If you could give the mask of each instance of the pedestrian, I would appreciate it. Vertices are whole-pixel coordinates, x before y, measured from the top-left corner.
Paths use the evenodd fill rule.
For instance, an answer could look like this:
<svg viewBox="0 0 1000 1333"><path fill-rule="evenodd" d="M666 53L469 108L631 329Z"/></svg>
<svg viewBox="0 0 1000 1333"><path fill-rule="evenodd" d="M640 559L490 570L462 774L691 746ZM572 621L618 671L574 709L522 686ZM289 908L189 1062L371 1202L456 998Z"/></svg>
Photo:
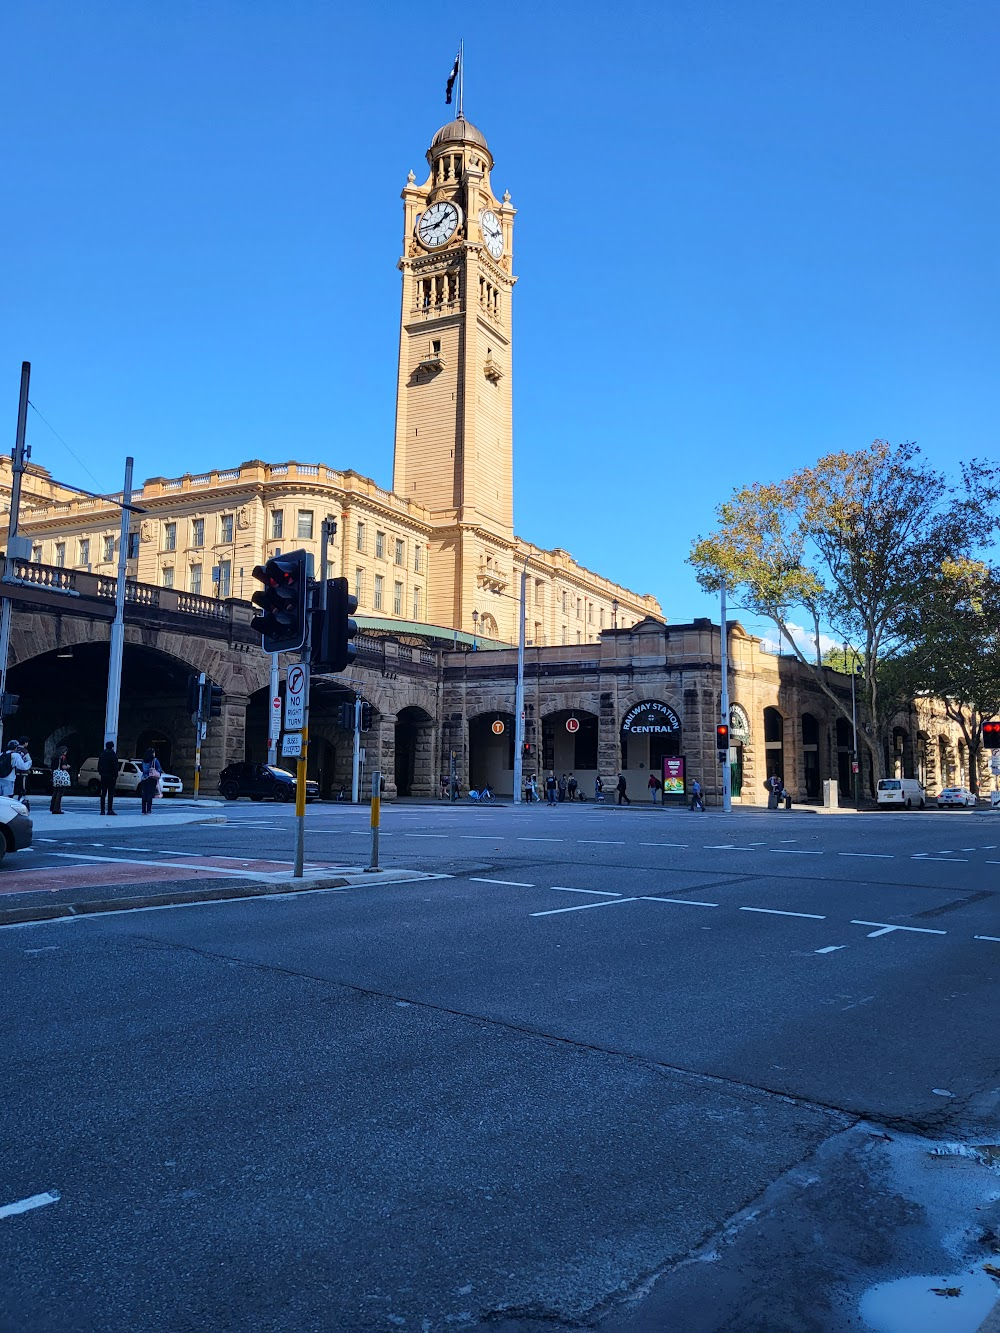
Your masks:
<svg viewBox="0 0 1000 1333"><path fill-rule="evenodd" d="M605 803L604 790L604 782L599 774L595 776L595 803Z"/></svg>
<svg viewBox="0 0 1000 1333"><path fill-rule="evenodd" d="M141 814L152 814L152 801L157 794L162 769L156 755L155 750L151 746L145 753L141 767L141 780L139 784L142 804Z"/></svg>
<svg viewBox="0 0 1000 1333"><path fill-rule="evenodd" d="M702 790L699 782L696 778L692 784L690 807L691 811L699 810L704 812L704 806L702 796Z"/></svg>
<svg viewBox="0 0 1000 1333"><path fill-rule="evenodd" d="M119 761L115 748L114 742L109 740L105 745L105 749L97 759L97 768L100 781L100 814L112 816L116 815L113 805L119 768Z"/></svg>
<svg viewBox="0 0 1000 1333"><path fill-rule="evenodd" d="M551 770L546 780L546 792L547 802L550 806L554 806L557 802L558 786L554 772Z"/></svg>
<svg viewBox="0 0 1000 1333"><path fill-rule="evenodd" d="M776 772L767 779L766 785L769 793L768 798L768 809L778 809L780 796L784 785L780 776Z"/></svg>
<svg viewBox="0 0 1000 1333"><path fill-rule="evenodd" d="M618 798L618 805L624 804L631 805L631 801L627 794L627 783L624 773L620 772L618 776L616 789Z"/></svg>
<svg viewBox="0 0 1000 1333"><path fill-rule="evenodd" d="M52 797L50 803L50 813L58 815L64 813L61 808L62 797L71 785L69 762L67 752L63 750L53 764L52 775Z"/></svg>
<svg viewBox="0 0 1000 1333"><path fill-rule="evenodd" d="M558 783L558 799L561 804L566 800L567 790L567 780L564 772L560 777Z"/></svg>
<svg viewBox="0 0 1000 1333"><path fill-rule="evenodd" d="M443 773L440 778L439 789L439 796L441 800L446 799L448 790L448 777Z"/></svg>
<svg viewBox="0 0 1000 1333"><path fill-rule="evenodd" d="M651 802L657 804L657 796L661 786L660 780L655 774L651 772L648 781L647 785L650 792Z"/></svg>
<svg viewBox="0 0 1000 1333"><path fill-rule="evenodd" d="M30 812L30 805L27 788L28 776L33 765L28 748L28 737L21 737L18 742L18 752L21 762L15 765L15 777L13 795L15 800L20 801Z"/></svg>
<svg viewBox="0 0 1000 1333"><path fill-rule="evenodd" d="M577 799L578 787L578 783L573 773L571 772L568 779L567 788L570 801L575 802Z"/></svg>
<svg viewBox="0 0 1000 1333"><path fill-rule="evenodd" d="M14 799L16 781L25 771L30 770L30 757L26 763L18 740L12 740L8 744L6 749L0 757L0 795Z"/></svg>

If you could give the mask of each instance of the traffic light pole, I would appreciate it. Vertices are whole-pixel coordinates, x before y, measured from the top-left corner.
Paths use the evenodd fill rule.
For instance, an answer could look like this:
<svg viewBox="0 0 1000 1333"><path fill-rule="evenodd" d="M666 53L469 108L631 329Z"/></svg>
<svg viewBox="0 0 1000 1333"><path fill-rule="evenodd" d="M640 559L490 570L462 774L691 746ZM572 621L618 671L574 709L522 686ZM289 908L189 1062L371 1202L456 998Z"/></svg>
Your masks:
<svg viewBox="0 0 1000 1333"><path fill-rule="evenodd" d="M301 733L301 748L296 767L296 832L293 877L299 878L303 877L307 762L311 679L309 667L311 656L311 636L312 620L307 615L306 624L306 636L301 659L306 669L305 674L306 678L303 700L303 723Z"/></svg>
<svg viewBox="0 0 1000 1333"><path fill-rule="evenodd" d="M728 637L726 591L725 581L723 579L721 585L720 635L721 651L721 707L722 721L728 728L730 724L730 710L728 680ZM728 814L732 808L731 785L731 767L727 748L722 765L722 785L723 811Z"/></svg>
<svg viewBox="0 0 1000 1333"><path fill-rule="evenodd" d="M362 702L359 695L355 701L354 735L353 740L352 781L352 803L359 803L360 797L360 743Z"/></svg>
<svg viewBox="0 0 1000 1333"><path fill-rule="evenodd" d="M270 656L270 698L268 732L268 764L276 767L278 758L278 745L281 729L281 718L280 707L276 709L273 704L274 699L279 698L280 683L279 654L273 652Z"/></svg>
<svg viewBox="0 0 1000 1333"><path fill-rule="evenodd" d="M513 801L516 806L522 802L523 783L523 757L525 730L524 723L524 665L525 643L526 590L528 573L527 557L521 576L519 619L519 630L515 708L514 784Z"/></svg>
<svg viewBox="0 0 1000 1333"><path fill-rule="evenodd" d="M115 614L111 629L104 743L111 741L117 746L119 723L121 684L124 638L124 614L128 551L131 515L131 501L133 457L126 457L122 503L115 608Z"/></svg>
<svg viewBox="0 0 1000 1333"><path fill-rule="evenodd" d="M198 698L198 704L195 716L196 736L193 799L197 802L200 796L201 760L202 741L205 727L204 720L204 701L206 676L204 672L199 674Z"/></svg>
<svg viewBox="0 0 1000 1333"><path fill-rule="evenodd" d="M30 374L30 363L22 362L20 390L15 444L12 456L12 476L7 548L2 570L3 582L9 580L13 574L14 547L17 540L21 481L25 466L25 440ZM0 604L0 698L5 699L7 679L12 606L11 599L5 596ZM0 747L3 742L3 716L0 708Z"/></svg>

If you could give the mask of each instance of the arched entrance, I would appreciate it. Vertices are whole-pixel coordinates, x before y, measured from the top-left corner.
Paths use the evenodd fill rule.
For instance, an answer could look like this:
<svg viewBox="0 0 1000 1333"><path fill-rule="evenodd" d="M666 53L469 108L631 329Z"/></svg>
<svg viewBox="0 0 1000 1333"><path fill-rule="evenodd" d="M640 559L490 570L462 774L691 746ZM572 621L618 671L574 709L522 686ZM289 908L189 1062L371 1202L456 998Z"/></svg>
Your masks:
<svg viewBox="0 0 1000 1333"><path fill-rule="evenodd" d="M777 775L783 779L785 767L783 750L784 728L784 718L777 708L768 707L763 710L763 718L766 770L766 777Z"/></svg>
<svg viewBox="0 0 1000 1333"><path fill-rule="evenodd" d="M804 713L801 718L802 749L803 757L803 777L806 800L817 800L820 795L820 765L819 744L820 734L819 723L816 717L810 713Z"/></svg>
<svg viewBox="0 0 1000 1333"><path fill-rule="evenodd" d="M677 756L681 754L682 731L680 719L674 709L664 702L655 700L638 703L628 710L622 721L621 740L623 770L637 778L650 771L659 774L662 769L662 759L666 756Z"/></svg>
<svg viewBox="0 0 1000 1333"><path fill-rule="evenodd" d="M173 742L160 728L152 728L139 733L136 741L134 757L140 759L145 757L146 751L150 748L154 749L164 771L168 773L172 772L171 761Z"/></svg>
<svg viewBox="0 0 1000 1333"><path fill-rule="evenodd" d="M750 743L750 728L749 717L741 705L733 704L730 710L730 765L731 795L735 798L741 798L744 778L744 759L745 747Z"/></svg>
<svg viewBox="0 0 1000 1333"><path fill-rule="evenodd" d="M574 774L582 790L591 793L598 768L598 717L583 709L562 709L542 717L541 769L535 775L543 779L549 771L556 772L557 779L561 773Z"/></svg>
<svg viewBox="0 0 1000 1333"><path fill-rule="evenodd" d="M854 780L852 767L853 741L853 732L852 725L845 717L839 717L836 722L837 769L838 779L838 787L842 796L853 792Z"/></svg>
<svg viewBox="0 0 1000 1333"><path fill-rule="evenodd" d="M397 796L430 796L433 790L433 719L422 708L411 706L400 710L395 726L395 750L394 773Z"/></svg>
<svg viewBox="0 0 1000 1333"><path fill-rule="evenodd" d="M470 789L480 790L487 782L498 795L513 795L514 735L514 717L511 713L495 710L469 718L469 779Z"/></svg>

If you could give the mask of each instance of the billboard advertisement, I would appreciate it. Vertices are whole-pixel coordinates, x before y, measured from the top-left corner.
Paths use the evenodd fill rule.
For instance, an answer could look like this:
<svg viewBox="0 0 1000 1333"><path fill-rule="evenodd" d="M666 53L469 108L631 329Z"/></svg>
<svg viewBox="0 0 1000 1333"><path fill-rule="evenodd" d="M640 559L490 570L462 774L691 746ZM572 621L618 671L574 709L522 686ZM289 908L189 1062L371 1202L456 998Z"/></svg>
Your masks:
<svg viewBox="0 0 1000 1333"><path fill-rule="evenodd" d="M665 756L662 761L663 769L662 776L664 801L670 798L683 800L685 796L685 759L681 756Z"/></svg>

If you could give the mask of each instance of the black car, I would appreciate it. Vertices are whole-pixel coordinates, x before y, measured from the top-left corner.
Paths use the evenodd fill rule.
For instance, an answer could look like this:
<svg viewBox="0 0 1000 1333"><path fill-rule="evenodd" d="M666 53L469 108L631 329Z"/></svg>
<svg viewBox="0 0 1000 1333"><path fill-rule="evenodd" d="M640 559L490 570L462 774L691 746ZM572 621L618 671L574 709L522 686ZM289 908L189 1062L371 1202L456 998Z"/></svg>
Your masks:
<svg viewBox="0 0 1000 1333"><path fill-rule="evenodd" d="M243 796L248 796L255 802L266 798L289 802L295 800L295 777L281 768L260 763L240 762L227 766L220 775L219 792L226 800L236 800ZM319 787L317 781L306 779L306 800L316 800L319 796Z"/></svg>
<svg viewBox="0 0 1000 1333"><path fill-rule="evenodd" d="M27 795L52 795L53 789L52 768L46 765L35 763L29 772L25 773L25 791Z"/></svg>

